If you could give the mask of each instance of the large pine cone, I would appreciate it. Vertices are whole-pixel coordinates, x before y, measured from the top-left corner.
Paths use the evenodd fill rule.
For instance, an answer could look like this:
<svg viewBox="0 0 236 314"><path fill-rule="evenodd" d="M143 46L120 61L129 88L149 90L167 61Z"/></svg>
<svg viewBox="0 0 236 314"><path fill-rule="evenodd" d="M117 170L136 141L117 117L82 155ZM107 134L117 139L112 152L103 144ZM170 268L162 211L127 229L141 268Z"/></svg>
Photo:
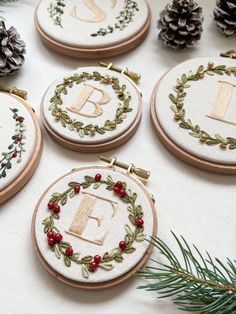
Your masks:
<svg viewBox="0 0 236 314"><path fill-rule="evenodd" d="M200 40L203 29L202 26L203 19L202 12L202 8L193 0L173 0L172 5L168 4L165 9L161 12L159 21L158 22L158 28L161 29L158 38L163 41L165 45L175 49L182 49L193 46L196 41Z"/></svg>
<svg viewBox="0 0 236 314"><path fill-rule="evenodd" d="M217 5L214 12L214 16L216 23L218 27L221 31L223 33L227 36L230 36L236 33L236 1L234 0L217 0Z"/></svg>
<svg viewBox="0 0 236 314"><path fill-rule="evenodd" d="M17 31L14 27L11 27L7 30L3 21L0 21L0 76L11 74L17 71L22 65L24 61L25 47L25 43L21 40L19 35Z"/></svg>

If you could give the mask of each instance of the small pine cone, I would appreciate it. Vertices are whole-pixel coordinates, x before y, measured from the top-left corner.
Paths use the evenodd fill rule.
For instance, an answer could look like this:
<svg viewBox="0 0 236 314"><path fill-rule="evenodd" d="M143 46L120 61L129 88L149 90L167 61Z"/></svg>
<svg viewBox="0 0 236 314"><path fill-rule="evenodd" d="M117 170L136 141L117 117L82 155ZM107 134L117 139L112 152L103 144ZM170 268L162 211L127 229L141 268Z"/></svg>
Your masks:
<svg viewBox="0 0 236 314"><path fill-rule="evenodd" d="M214 18L216 22L217 27L221 30L221 32L227 36L230 36L236 33L236 1L234 0L218 0L216 6L214 13Z"/></svg>
<svg viewBox="0 0 236 314"><path fill-rule="evenodd" d="M11 27L7 30L3 21L0 21L0 57L0 76L11 74L17 71L22 65L24 61L25 47L25 43L21 40L19 35L17 31L14 27Z"/></svg>
<svg viewBox="0 0 236 314"><path fill-rule="evenodd" d="M158 38L163 41L166 46L176 49L182 49L193 46L201 37L202 31L203 33L202 22L203 22L202 9L194 0L173 0L173 4L168 4L165 9L161 12L160 17L158 21L158 28L161 30L159 34Z"/></svg>

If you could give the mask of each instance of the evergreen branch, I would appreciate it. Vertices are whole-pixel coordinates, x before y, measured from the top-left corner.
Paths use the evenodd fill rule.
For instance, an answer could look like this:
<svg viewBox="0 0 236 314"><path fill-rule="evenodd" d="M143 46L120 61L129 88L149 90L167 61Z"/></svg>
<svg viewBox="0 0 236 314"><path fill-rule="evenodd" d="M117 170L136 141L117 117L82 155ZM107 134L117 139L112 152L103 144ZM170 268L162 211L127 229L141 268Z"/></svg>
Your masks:
<svg viewBox="0 0 236 314"><path fill-rule="evenodd" d="M159 261L152 259L154 265L147 267L137 274L152 282L138 288L150 291L156 291L160 294L160 298L171 297L173 302L178 305L180 310L192 312L197 312L201 314L211 313L212 314L236 314L236 261L227 260L227 266L217 258L213 259L208 252L205 259L196 246L190 247L187 242L183 237L178 237L172 233L177 243L181 253L182 261L180 262L178 258L165 242L158 238L152 237L150 241L158 250L168 263Z"/></svg>

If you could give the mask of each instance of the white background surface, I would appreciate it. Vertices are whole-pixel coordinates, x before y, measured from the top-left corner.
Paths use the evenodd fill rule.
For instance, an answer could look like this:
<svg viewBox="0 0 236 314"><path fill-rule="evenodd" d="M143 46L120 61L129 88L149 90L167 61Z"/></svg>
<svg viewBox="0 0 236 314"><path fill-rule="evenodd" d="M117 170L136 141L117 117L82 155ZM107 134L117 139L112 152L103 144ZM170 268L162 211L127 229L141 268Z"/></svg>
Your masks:
<svg viewBox="0 0 236 314"><path fill-rule="evenodd" d="M123 161L132 162L151 170L152 174L148 186L155 195L157 200L159 223L159 235L171 245L173 245L170 230L183 235L191 242L196 244L203 251L207 250L222 259L226 257L235 258L236 192L235 194L236 176L230 177L206 173L185 164L169 154L156 137L149 119L149 103L152 90L158 78L168 69L178 63L192 57L218 55L220 51L235 48L235 38L224 38L217 30L212 20L212 11L215 1L198 1L203 6L205 19L203 38L195 48L184 52L177 52L164 48L157 40L156 22L158 14L167 2L162 0L149 0L153 15L152 29L144 44L133 51L111 60L122 66L126 66L143 74L141 86L144 97L144 111L142 123L136 135L126 145L109 153L118 156ZM145 280L134 278L123 284L107 291L89 292L66 286L50 276L37 259L32 248L30 231L31 219L35 204L45 188L60 176L75 167L99 163L96 155L85 155L69 151L54 143L43 129L45 145L41 163L33 178L20 194L1 206L0 213L1 226L0 231L0 314L25 314L100 313L161 314L175 314L182 313L168 300L158 301L155 293L136 290L137 285L145 284ZM2 84L14 85L28 90L30 99L40 119L39 105L41 97L48 86L55 78L81 65L97 64L95 61L81 61L62 56L45 48L37 36L33 23L33 14L36 1L21 0L17 3L4 5L5 17L9 25L14 24L27 44L26 62L21 72L16 76L6 79L1 79Z"/></svg>

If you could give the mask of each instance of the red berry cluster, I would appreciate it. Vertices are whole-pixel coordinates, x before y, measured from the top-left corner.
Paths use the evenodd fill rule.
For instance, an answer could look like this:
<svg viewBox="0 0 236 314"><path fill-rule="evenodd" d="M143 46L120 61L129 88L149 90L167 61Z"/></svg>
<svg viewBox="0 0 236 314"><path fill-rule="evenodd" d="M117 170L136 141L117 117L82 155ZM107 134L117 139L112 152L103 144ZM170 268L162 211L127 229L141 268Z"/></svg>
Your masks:
<svg viewBox="0 0 236 314"><path fill-rule="evenodd" d="M140 227L138 228L143 228L144 222L145 221L141 218L137 218L135 222L136 226Z"/></svg>
<svg viewBox="0 0 236 314"><path fill-rule="evenodd" d="M67 247L65 251L65 254L70 257L71 256L73 255L74 251L72 247Z"/></svg>
<svg viewBox="0 0 236 314"><path fill-rule="evenodd" d="M80 185L78 185L74 187L74 193L79 194L80 192Z"/></svg>
<svg viewBox="0 0 236 314"><path fill-rule="evenodd" d="M117 181L114 186L113 191L117 194L122 198L124 198L126 196L126 192L124 188L123 183L121 181Z"/></svg>
<svg viewBox="0 0 236 314"><path fill-rule="evenodd" d="M47 235L48 239L48 244L49 246L53 246L57 243L61 242L63 238L63 236L59 233L54 233L53 231L49 231Z"/></svg>
<svg viewBox="0 0 236 314"><path fill-rule="evenodd" d="M99 180L100 182L102 178L101 174L96 174L95 177L95 181L99 182Z"/></svg>
<svg viewBox="0 0 236 314"><path fill-rule="evenodd" d="M24 119L23 117L17 117L16 120L18 122L23 123Z"/></svg>
<svg viewBox="0 0 236 314"><path fill-rule="evenodd" d="M12 158L16 158L17 156L17 151L14 151L12 154Z"/></svg>
<svg viewBox="0 0 236 314"><path fill-rule="evenodd" d="M122 251L126 249L127 247L127 243L124 241L120 241L119 243L119 247Z"/></svg>
<svg viewBox="0 0 236 314"><path fill-rule="evenodd" d="M98 268L101 261L101 256L97 255L95 255L92 262L91 262L89 266L91 271L94 271L98 269L96 268Z"/></svg>
<svg viewBox="0 0 236 314"><path fill-rule="evenodd" d="M53 212L57 214L60 213L61 209L59 205L55 203L51 202L49 202L47 206L48 206L48 209L53 211Z"/></svg>

